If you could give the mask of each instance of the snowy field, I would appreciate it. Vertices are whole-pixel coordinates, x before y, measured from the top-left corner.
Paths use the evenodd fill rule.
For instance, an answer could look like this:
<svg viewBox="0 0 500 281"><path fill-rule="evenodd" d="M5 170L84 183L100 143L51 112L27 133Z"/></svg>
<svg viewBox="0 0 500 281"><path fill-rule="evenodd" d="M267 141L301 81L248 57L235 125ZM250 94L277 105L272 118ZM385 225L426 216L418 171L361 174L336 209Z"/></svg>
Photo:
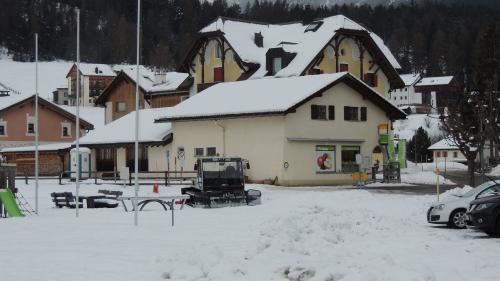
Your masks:
<svg viewBox="0 0 500 281"><path fill-rule="evenodd" d="M241 207L214 209L195 209L188 207L176 213L176 226L170 227L170 214L153 207L140 213L140 227L133 227L133 214L124 212L123 208L109 209L82 209L80 218L76 219L74 210L53 208L49 192L75 190L73 185L58 186L56 182L49 183L43 181L40 188L40 215L17 219L1 219L0 262L2 280L121 280L275 280L348 281L361 280L500 280L500 269L498 265L500 241L470 230L455 230L428 225L424 214L435 197L390 194L355 190L292 188L250 186L263 191L262 205L253 207ZM82 185L83 195L96 194L99 188L124 190L116 185ZM23 182L18 182L18 188L33 203L33 185L25 186ZM173 187L161 187L162 194L174 194L179 191ZM141 187L141 195L151 194L151 186ZM131 194L131 189L127 188L126 193Z"/></svg>

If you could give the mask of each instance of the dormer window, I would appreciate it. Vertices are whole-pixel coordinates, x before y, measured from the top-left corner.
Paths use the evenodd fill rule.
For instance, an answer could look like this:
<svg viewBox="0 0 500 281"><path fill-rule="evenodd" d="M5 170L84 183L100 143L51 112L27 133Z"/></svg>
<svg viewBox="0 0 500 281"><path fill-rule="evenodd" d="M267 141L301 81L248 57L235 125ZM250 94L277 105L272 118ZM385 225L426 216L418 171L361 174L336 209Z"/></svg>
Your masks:
<svg viewBox="0 0 500 281"><path fill-rule="evenodd" d="M317 22L313 22L309 24L306 28L304 32L314 32L318 30L319 28L323 23L324 22L319 21Z"/></svg>
<svg viewBox="0 0 500 281"><path fill-rule="evenodd" d="M272 59L272 70L273 74L275 74L282 69L282 58L280 57L276 57Z"/></svg>

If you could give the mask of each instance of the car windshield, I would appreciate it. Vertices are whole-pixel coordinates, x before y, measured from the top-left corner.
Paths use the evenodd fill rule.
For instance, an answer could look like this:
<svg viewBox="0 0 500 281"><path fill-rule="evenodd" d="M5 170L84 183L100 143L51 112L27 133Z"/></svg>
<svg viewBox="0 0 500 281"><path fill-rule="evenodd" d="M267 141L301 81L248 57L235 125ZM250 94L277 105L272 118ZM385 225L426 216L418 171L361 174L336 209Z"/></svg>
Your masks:
<svg viewBox="0 0 500 281"><path fill-rule="evenodd" d="M242 169L241 162L234 161L229 162L203 162L203 174L204 178L211 179L219 178L220 179L235 179L240 178L242 174L241 169Z"/></svg>
<svg viewBox="0 0 500 281"><path fill-rule="evenodd" d="M495 183L490 182L486 182L472 189L461 196L462 197L470 197L479 192L485 188L486 188L494 184Z"/></svg>

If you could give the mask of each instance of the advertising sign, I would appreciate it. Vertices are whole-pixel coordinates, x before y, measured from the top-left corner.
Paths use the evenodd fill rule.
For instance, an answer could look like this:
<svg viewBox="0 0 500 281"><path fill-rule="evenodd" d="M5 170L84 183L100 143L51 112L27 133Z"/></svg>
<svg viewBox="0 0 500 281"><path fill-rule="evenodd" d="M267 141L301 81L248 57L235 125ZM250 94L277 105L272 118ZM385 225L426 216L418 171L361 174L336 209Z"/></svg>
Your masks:
<svg viewBox="0 0 500 281"><path fill-rule="evenodd" d="M316 157L315 162L316 172L320 173L325 172L323 173L330 172L335 172L336 170L335 164L336 154L335 146L333 145L317 145L316 148L316 152L315 150Z"/></svg>

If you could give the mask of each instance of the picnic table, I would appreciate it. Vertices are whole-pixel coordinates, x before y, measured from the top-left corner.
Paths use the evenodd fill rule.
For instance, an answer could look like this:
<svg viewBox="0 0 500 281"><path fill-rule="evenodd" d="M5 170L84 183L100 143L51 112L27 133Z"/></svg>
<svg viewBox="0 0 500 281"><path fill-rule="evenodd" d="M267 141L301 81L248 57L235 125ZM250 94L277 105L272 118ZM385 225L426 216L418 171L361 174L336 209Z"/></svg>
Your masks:
<svg viewBox="0 0 500 281"><path fill-rule="evenodd" d="M182 210L184 206L186 200L190 198L188 195L176 195L172 196L140 196L136 197L134 196L118 197L117 200L121 201L124 208L127 213L129 210L126 206L125 201L132 201L132 208L130 211L135 211L134 206L134 200L137 200L137 207L139 211L142 211L147 204L155 202L159 204L163 207L165 211L171 210L172 226L174 226L174 213L176 201L180 199L181 205L180 210Z"/></svg>

